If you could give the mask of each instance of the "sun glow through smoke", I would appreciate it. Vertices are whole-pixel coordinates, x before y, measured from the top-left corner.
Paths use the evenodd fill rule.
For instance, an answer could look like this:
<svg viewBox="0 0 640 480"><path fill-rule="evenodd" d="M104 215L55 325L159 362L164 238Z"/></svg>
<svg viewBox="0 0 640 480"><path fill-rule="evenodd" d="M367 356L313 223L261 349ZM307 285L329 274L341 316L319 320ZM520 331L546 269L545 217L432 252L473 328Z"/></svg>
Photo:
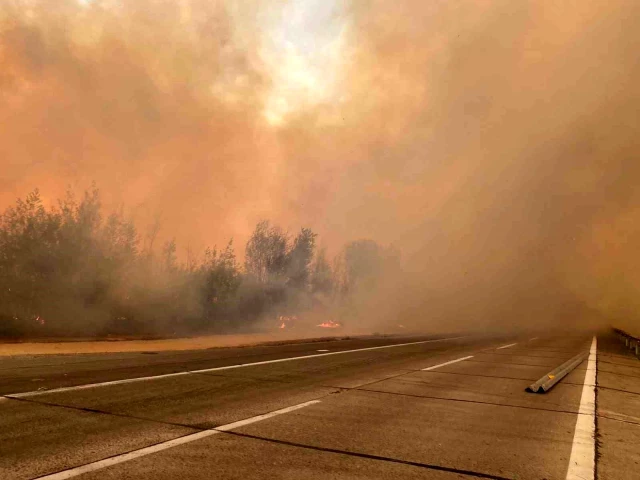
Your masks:
<svg viewBox="0 0 640 480"><path fill-rule="evenodd" d="M331 101L337 94L337 83L340 78L340 63L347 28L339 4L334 0L294 0L283 9L273 14L265 26L263 33L264 48L263 53L266 65L271 75L272 89L266 100L264 115L270 124L276 126L285 122L288 115L309 106Z"/></svg>

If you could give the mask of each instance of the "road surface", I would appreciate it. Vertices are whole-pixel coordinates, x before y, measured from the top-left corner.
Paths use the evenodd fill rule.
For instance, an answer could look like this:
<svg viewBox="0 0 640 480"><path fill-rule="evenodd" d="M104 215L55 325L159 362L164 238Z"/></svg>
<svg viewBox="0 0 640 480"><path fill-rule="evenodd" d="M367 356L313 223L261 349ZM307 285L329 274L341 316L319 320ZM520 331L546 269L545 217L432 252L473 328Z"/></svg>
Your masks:
<svg viewBox="0 0 640 480"><path fill-rule="evenodd" d="M152 478L156 480L182 478L390 479L394 478L471 479L562 479L567 478L640 479L640 363L612 335L581 335L574 336L361 338L319 343L174 352L6 357L0 362L0 479L64 478L99 479ZM525 387L580 352L590 352L585 361L545 395L525 393Z"/></svg>

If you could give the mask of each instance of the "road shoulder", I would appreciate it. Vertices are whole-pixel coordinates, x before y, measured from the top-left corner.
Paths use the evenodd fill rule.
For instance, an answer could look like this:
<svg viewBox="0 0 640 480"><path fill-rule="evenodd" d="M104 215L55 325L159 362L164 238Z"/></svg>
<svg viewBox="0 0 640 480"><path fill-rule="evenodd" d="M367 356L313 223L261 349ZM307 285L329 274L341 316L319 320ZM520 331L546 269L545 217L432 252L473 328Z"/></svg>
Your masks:
<svg viewBox="0 0 640 480"><path fill-rule="evenodd" d="M604 479L630 480L637 479L640 471L640 400L640 360L613 334L600 335L598 341L597 416L597 478Z"/></svg>

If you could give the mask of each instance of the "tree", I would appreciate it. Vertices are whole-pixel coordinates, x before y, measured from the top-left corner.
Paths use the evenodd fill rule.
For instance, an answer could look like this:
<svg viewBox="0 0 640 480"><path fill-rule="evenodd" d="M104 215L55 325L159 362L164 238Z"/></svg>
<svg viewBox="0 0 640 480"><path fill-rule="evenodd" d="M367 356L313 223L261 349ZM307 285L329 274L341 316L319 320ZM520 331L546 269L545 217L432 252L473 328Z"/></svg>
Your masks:
<svg viewBox="0 0 640 480"><path fill-rule="evenodd" d="M326 253L324 249L321 249L318 253L312 267L311 280L311 289L312 293L321 293L327 295L332 293L334 286L333 271L326 257Z"/></svg>
<svg viewBox="0 0 640 480"><path fill-rule="evenodd" d="M161 267L165 273L170 274L174 274L177 272L178 268L176 250L177 252L177 246L174 238L170 241L165 243L163 247L162 254L162 263Z"/></svg>
<svg viewBox="0 0 640 480"><path fill-rule="evenodd" d="M286 274L287 268L289 241L288 237L279 227L270 225L269 221L265 220L258 223L252 235L247 243L245 253L245 268L248 273L253 276L261 283L268 283L269 281L283 279Z"/></svg>
<svg viewBox="0 0 640 480"><path fill-rule="evenodd" d="M57 256L56 248L59 243L60 217L45 210L38 190L34 190L24 200L19 199L14 207L8 208L0 218L0 303L6 316L25 320L38 317L47 303L43 298L43 293L47 293L56 286L51 280L60 265L56 261Z"/></svg>
<svg viewBox="0 0 640 480"><path fill-rule="evenodd" d="M339 281L342 285L343 290L347 292L362 288L373 288L384 276L394 272L398 272L400 268L400 260L398 251L392 247L383 247L372 240L364 239L348 243L337 260L335 270L340 276Z"/></svg>
<svg viewBox="0 0 640 480"><path fill-rule="evenodd" d="M224 312L228 313L228 309L241 283L240 274L237 264L232 242L231 240L223 251L219 252L215 249L207 249L205 253L205 257L199 271L202 278L201 288L204 318L209 321L216 319Z"/></svg>
<svg viewBox="0 0 640 480"><path fill-rule="evenodd" d="M310 266L314 255L316 234L307 228L302 228L298 236L294 239L293 246L287 254L287 267L288 285L302 290L309 288Z"/></svg>

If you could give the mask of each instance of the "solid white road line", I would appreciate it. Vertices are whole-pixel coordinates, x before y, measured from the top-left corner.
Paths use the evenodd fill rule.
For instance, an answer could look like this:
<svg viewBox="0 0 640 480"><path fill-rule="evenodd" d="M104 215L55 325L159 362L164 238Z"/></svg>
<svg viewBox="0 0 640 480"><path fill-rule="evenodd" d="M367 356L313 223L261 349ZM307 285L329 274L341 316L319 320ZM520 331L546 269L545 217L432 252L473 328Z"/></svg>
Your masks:
<svg viewBox="0 0 640 480"><path fill-rule="evenodd" d="M304 356L290 357L280 359L225 366L205 369L150 376L103 382L46 390L31 391L13 394L7 394L3 397L12 398L23 398L55 393L67 392L105 386L111 386L178 376L227 370L262 365L305 359L359 352L414 345L439 342L464 338L464 336L460 336L431 340L387 345L340 351L314 354Z"/></svg>
<svg viewBox="0 0 640 480"><path fill-rule="evenodd" d="M450 361L440 364L426 368L422 369L422 371L426 371L433 370L440 367L452 364L463 361L474 357L471 355L469 356L464 357L454 360Z"/></svg>
<svg viewBox="0 0 640 480"><path fill-rule="evenodd" d="M498 349L504 349L517 345L517 343L514 343L506 345L499 347L496 348Z"/></svg>
<svg viewBox="0 0 640 480"><path fill-rule="evenodd" d="M595 403L597 371L596 359L597 355L597 340L594 335L590 350L577 419L567 475L566 480L593 480L595 476L595 428L596 416Z"/></svg>
<svg viewBox="0 0 640 480"><path fill-rule="evenodd" d="M154 445L116 456L52 474L40 477L35 480L60 480L72 478L86 473L102 469L171 448L237 428L273 417L291 412L313 404L320 403L319 399L307 402L275 411L211 429L188 435Z"/></svg>

